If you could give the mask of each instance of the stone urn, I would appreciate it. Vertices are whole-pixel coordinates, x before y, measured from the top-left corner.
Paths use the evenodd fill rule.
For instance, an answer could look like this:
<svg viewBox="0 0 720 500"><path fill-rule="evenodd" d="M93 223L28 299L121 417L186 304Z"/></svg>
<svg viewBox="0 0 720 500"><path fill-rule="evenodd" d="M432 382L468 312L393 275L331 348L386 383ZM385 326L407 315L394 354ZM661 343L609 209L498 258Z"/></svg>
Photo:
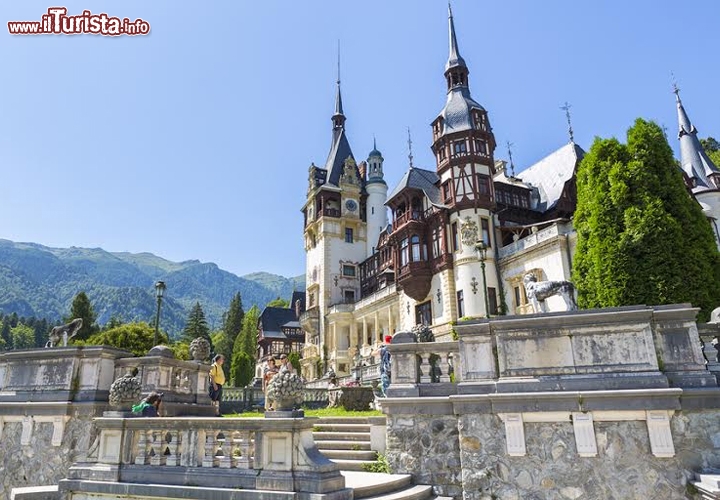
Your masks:
<svg viewBox="0 0 720 500"><path fill-rule="evenodd" d="M137 377L138 369L134 368L131 372L115 380L111 385L109 391L109 403L111 407L116 408L128 407L138 402L142 393L142 385L140 381Z"/></svg>
<svg viewBox="0 0 720 500"><path fill-rule="evenodd" d="M194 361L200 362L204 361L208 359L210 355L210 351L211 347L209 342L204 337L198 337L191 342L189 346L189 351L191 356Z"/></svg>
<svg viewBox="0 0 720 500"><path fill-rule="evenodd" d="M278 374L273 377L269 383L267 389L267 398L273 402L273 407L275 411L288 411L292 410L303 402L304 398L304 385L301 378L298 375L287 370L281 370Z"/></svg>

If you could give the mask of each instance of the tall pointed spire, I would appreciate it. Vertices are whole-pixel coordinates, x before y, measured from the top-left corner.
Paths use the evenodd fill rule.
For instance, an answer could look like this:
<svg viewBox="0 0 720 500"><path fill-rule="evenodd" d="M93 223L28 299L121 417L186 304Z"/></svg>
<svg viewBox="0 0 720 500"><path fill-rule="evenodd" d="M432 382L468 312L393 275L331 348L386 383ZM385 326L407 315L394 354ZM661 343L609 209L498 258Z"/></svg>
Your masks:
<svg viewBox="0 0 720 500"><path fill-rule="evenodd" d="M568 125L568 131L571 144L572 143L574 143L574 134L571 122L570 108L573 107L566 101L564 105L560 107L560 109L565 111L567 121Z"/></svg>
<svg viewBox="0 0 720 500"><path fill-rule="evenodd" d="M409 154L408 153L409 162L409 166L411 169L414 168L413 164L412 143L410 129L411 128L407 127L408 135L408 148Z"/></svg>
<svg viewBox="0 0 720 500"><path fill-rule="evenodd" d="M450 2L448 2L448 11L449 33L449 57L446 66L446 70L447 70L453 67L461 66L465 67L466 65L464 60L460 54L456 36L452 11Z"/></svg>
<svg viewBox="0 0 720 500"><path fill-rule="evenodd" d="M337 80L336 82L337 86L336 91L335 105L335 109L334 114L332 118L334 128L343 128L345 121L345 117L343 111L341 91L340 64L340 41L338 40Z"/></svg>
<svg viewBox="0 0 720 500"><path fill-rule="evenodd" d="M676 97L679 130L678 135L680 143L682 169L694 183L694 190L715 189L720 188L720 170L707 155L697 136L698 131L691 122L684 108L679 94L680 90L676 83L673 83L673 92Z"/></svg>

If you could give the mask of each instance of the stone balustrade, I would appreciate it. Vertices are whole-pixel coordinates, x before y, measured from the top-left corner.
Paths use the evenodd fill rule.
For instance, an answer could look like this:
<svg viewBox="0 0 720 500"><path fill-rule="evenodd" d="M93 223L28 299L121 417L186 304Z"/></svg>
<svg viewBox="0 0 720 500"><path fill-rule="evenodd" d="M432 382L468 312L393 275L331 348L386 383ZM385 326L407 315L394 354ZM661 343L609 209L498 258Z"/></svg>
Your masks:
<svg viewBox="0 0 720 500"><path fill-rule="evenodd" d="M458 342L434 342L412 343L390 344L388 348L391 355L391 378L392 382L388 392L389 397L414 396L447 395L455 392L451 379L451 374L455 372L459 358Z"/></svg>
<svg viewBox="0 0 720 500"><path fill-rule="evenodd" d="M87 459L71 467L68 478L60 482L59 489L71 500L98 490L108 494L118 491L126 495L149 496L174 497L166 493L174 487L193 487L246 490L244 498L264 498L268 491L276 492L274 498L322 499L328 497L343 500L351 496L337 465L319 453L312 437L312 428L317 418L262 418L252 419L188 418L98 418L94 423L98 433ZM161 476L163 493L151 494L150 490Z"/></svg>

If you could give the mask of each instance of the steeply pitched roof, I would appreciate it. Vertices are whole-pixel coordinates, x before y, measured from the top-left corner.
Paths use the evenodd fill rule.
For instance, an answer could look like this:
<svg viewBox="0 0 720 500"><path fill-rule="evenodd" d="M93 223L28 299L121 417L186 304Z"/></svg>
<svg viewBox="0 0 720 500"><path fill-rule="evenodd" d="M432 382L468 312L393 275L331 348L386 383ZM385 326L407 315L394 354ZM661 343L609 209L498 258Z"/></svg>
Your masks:
<svg viewBox="0 0 720 500"><path fill-rule="evenodd" d="M432 203L437 205L441 204L440 195L440 191L436 184L439 180L438 174L432 171L411 167L408 170L387 198L388 203L403 190L409 188L423 191L428 198Z"/></svg>
<svg viewBox="0 0 720 500"><path fill-rule="evenodd" d="M485 109L471 97L469 87L459 86L449 91L446 103L439 115L443 118L442 127L443 125L442 135L468 130L471 130L475 128L472 118L471 109L477 109L483 111Z"/></svg>
<svg viewBox="0 0 720 500"><path fill-rule="evenodd" d="M697 129L691 122L682 104L679 94L679 89L675 88L678 115L679 131L678 137L680 141L681 159L681 165L683 170L689 177L695 181L694 192L702 191L715 188L708 176L720 173L718 168L707 155L697 136Z"/></svg>
<svg viewBox="0 0 720 500"><path fill-rule="evenodd" d="M330 151L326 162L325 169L329 172L327 183L337 186L343 170L345 160L349 157L355 158L352 152L343 127L333 131L333 139Z"/></svg>
<svg viewBox="0 0 720 500"><path fill-rule="evenodd" d="M517 175L522 181L537 189L539 197L539 203L533 209L544 213L556 205L561 195L566 182L573 177L577 163L584 157L585 151L576 144L571 142L552 153Z"/></svg>
<svg viewBox="0 0 720 500"><path fill-rule="evenodd" d="M261 314L259 321L265 338L277 338L282 339L287 338L282 331L282 327L294 327L299 328L299 324L293 308L266 307Z"/></svg>

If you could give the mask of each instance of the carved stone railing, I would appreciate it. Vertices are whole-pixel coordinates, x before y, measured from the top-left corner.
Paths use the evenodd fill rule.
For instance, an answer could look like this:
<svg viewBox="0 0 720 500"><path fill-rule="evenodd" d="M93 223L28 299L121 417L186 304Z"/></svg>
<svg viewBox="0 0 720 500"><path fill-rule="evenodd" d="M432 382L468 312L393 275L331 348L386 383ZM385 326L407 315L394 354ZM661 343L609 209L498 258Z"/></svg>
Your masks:
<svg viewBox="0 0 720 500"><path fill-rule="evenodd" d="M453 394L455 390L451 383L451 374L459 372L458 367L459 355L458 342L435 342L392 344L388 346L391 356L391 384L388 392L389 396L417 396L446 393L444 395ZM439 387L427 387L435 384Z"/></svg>
<svg viewBox="0 0 720 500"><path fill-rule="evenodd" d="M355 307L354 303L337 303L339 304L334 304L329 307L328 311L328 315L338 313L345 313L354 311Z"/></svg>
<svg viewBox="0 0 720 500"><path fill-rule="evenodd" d="M503 258L536 245L553 237L559 235L559 229L556 224L533 233L528 236L503 247L499 248L499 257Z"/></svg>
<svg viewBox="0 0 720 500"><path fill-rule="evenodd" d="M354 304L354 310L359 310L366 306L370 304L375 303L379 300L387 296L392 295L396 293L396 285L393 283L360 300Z"/></svg>
<svg viewBox="0 0 720 500"><path fill-rule="evenodd" d="M168 496L150 493L153 487L162 488L192 486L213 489L243 489L245 499L264 499L262 490L276 491L280 498L322 498L345 499L352 497L338 466L318 452L312 436L312 428L317 418L260 418L256 419L190 418L101 418L95 420L98 436L85 462L76 464L70 469L69 478L60 482L60 491L76 493L91 491L109 493L118 489L115 485L122 483L123 494L140 497Z"/></svg>

